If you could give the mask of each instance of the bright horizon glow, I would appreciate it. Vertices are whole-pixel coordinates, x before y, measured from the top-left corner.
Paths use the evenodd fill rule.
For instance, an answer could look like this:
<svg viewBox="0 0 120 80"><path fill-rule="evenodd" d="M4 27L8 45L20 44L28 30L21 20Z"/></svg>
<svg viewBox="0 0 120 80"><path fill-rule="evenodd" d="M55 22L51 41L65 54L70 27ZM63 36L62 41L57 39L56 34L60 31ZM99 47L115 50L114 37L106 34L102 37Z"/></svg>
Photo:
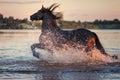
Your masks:
<svg viewBox="0 0 120 80"><path fill-rule="evenodd" d="M0 13L4 15L4 17L13 16L15 18L21 18L19 19L28 18L29 20L29 16L41 9L42 5L46 6L44 7L49 7L51 4L56 3L60 4L60 7L59 7L54 11L58 12L62 12L64 16L63 15L64 19L64 20L68 20L72 21L72 20L76 21L80 20L81 21L94 21L95 19L99 19L104 20L104 19L108 20L112 20L116 18L119 19L120 19L120 0L74 0L76 1L72 0L27 0L23 1L17 0L0 0Z"/></svg>

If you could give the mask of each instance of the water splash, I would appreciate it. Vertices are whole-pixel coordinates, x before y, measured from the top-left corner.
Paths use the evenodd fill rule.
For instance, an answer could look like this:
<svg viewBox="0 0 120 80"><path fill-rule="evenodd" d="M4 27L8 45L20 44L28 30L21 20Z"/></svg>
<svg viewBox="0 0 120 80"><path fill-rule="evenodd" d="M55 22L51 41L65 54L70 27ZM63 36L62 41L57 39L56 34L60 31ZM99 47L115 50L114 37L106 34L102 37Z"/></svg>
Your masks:
<svg viewBox="0 0 120 80"><path fill-rule="evenodd" d="M87 64L92 63L100 63L111 62L113 61L111 57L106 56L102 54L101 53L98 49L94 48L94 49L88 52L84 52L86 51L84 49L86 48L84 48L80 49L66 46L63 47L65 48L59 49L54 49L52 50L54 51L50 52L46 50L39 49L35 50L37 51L37 54L40 58L40 60L44 60L49 62L50 63L89 63Z"/></svg>

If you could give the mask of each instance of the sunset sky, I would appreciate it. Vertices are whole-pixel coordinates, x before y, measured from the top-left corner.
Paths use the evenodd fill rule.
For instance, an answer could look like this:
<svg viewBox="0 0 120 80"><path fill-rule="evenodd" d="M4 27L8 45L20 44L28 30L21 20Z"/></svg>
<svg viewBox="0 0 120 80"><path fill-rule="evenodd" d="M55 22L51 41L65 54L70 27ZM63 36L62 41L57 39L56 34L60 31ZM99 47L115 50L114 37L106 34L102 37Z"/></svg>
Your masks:
<svg viewBox="0 0 120 80"><path fill-rule="evenodd" d="M34 13L38 11L40 8L41 10L41 6L44 5L45 7L49 7L49 6L54 3L58 3L61 5L54 11L59 11L63 13L64 17L64 20L72 20L79 21L77 20L84 21L94 21L96 19L100 19L105 20L103 19L112 20L115 18L116 18L120 19L120 0L0 0L0 13L1 13L6 17L10 16L14 16L15 18L19 18L23 19L24 18L28 18L29 20L29 16Z"/></svg>

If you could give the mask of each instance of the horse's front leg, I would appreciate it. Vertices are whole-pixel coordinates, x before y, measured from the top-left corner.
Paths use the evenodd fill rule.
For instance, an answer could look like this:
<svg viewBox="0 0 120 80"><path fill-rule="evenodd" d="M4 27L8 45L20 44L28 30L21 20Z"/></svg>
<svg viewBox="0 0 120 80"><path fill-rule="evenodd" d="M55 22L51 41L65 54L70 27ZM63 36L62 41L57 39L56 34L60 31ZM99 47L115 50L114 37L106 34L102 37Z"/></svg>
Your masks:
<svg viewBox="0 0 120 80"><path fill-rule="evenodd" d="M39 43L34 43L36 44L32 44L31 47L31 48L33 55L34 56L38 58L40 58L39 53L38 54L35 50L35 48L38 48L43 49L41 44Z"/></svg>

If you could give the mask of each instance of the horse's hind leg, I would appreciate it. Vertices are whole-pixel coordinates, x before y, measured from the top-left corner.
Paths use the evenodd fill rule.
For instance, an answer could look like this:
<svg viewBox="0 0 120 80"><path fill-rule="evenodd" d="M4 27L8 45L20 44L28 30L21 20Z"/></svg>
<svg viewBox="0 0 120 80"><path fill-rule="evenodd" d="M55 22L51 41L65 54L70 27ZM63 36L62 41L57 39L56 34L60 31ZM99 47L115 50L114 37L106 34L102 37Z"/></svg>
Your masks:
<svg viewBox="0 0 120 80"><path fill-rule="evenodd" d="M86 46L87 46L85 50L86 52L90 51L94 48L95 44L95 38L92 38L88 40ZM92 54L88 54L91 55L92 57Z"/></svg>
<svg viewBox="0 0 120 80"><path fill-rule="evenodd" d="M95 38L90 38L92 39L89 39L87 43L88 45L91 49L94 48L95 42Z"/></svg>
<svg viewBox="0 0 120 80"><path fill-rule="evenodd" d="M34 56L38 58L40 58L40 57L36 51L35 52L35 48L41 48L41 47L40 43L34 43L36 44L32 44L31 47L31 48L33 55Z"/></svg>

